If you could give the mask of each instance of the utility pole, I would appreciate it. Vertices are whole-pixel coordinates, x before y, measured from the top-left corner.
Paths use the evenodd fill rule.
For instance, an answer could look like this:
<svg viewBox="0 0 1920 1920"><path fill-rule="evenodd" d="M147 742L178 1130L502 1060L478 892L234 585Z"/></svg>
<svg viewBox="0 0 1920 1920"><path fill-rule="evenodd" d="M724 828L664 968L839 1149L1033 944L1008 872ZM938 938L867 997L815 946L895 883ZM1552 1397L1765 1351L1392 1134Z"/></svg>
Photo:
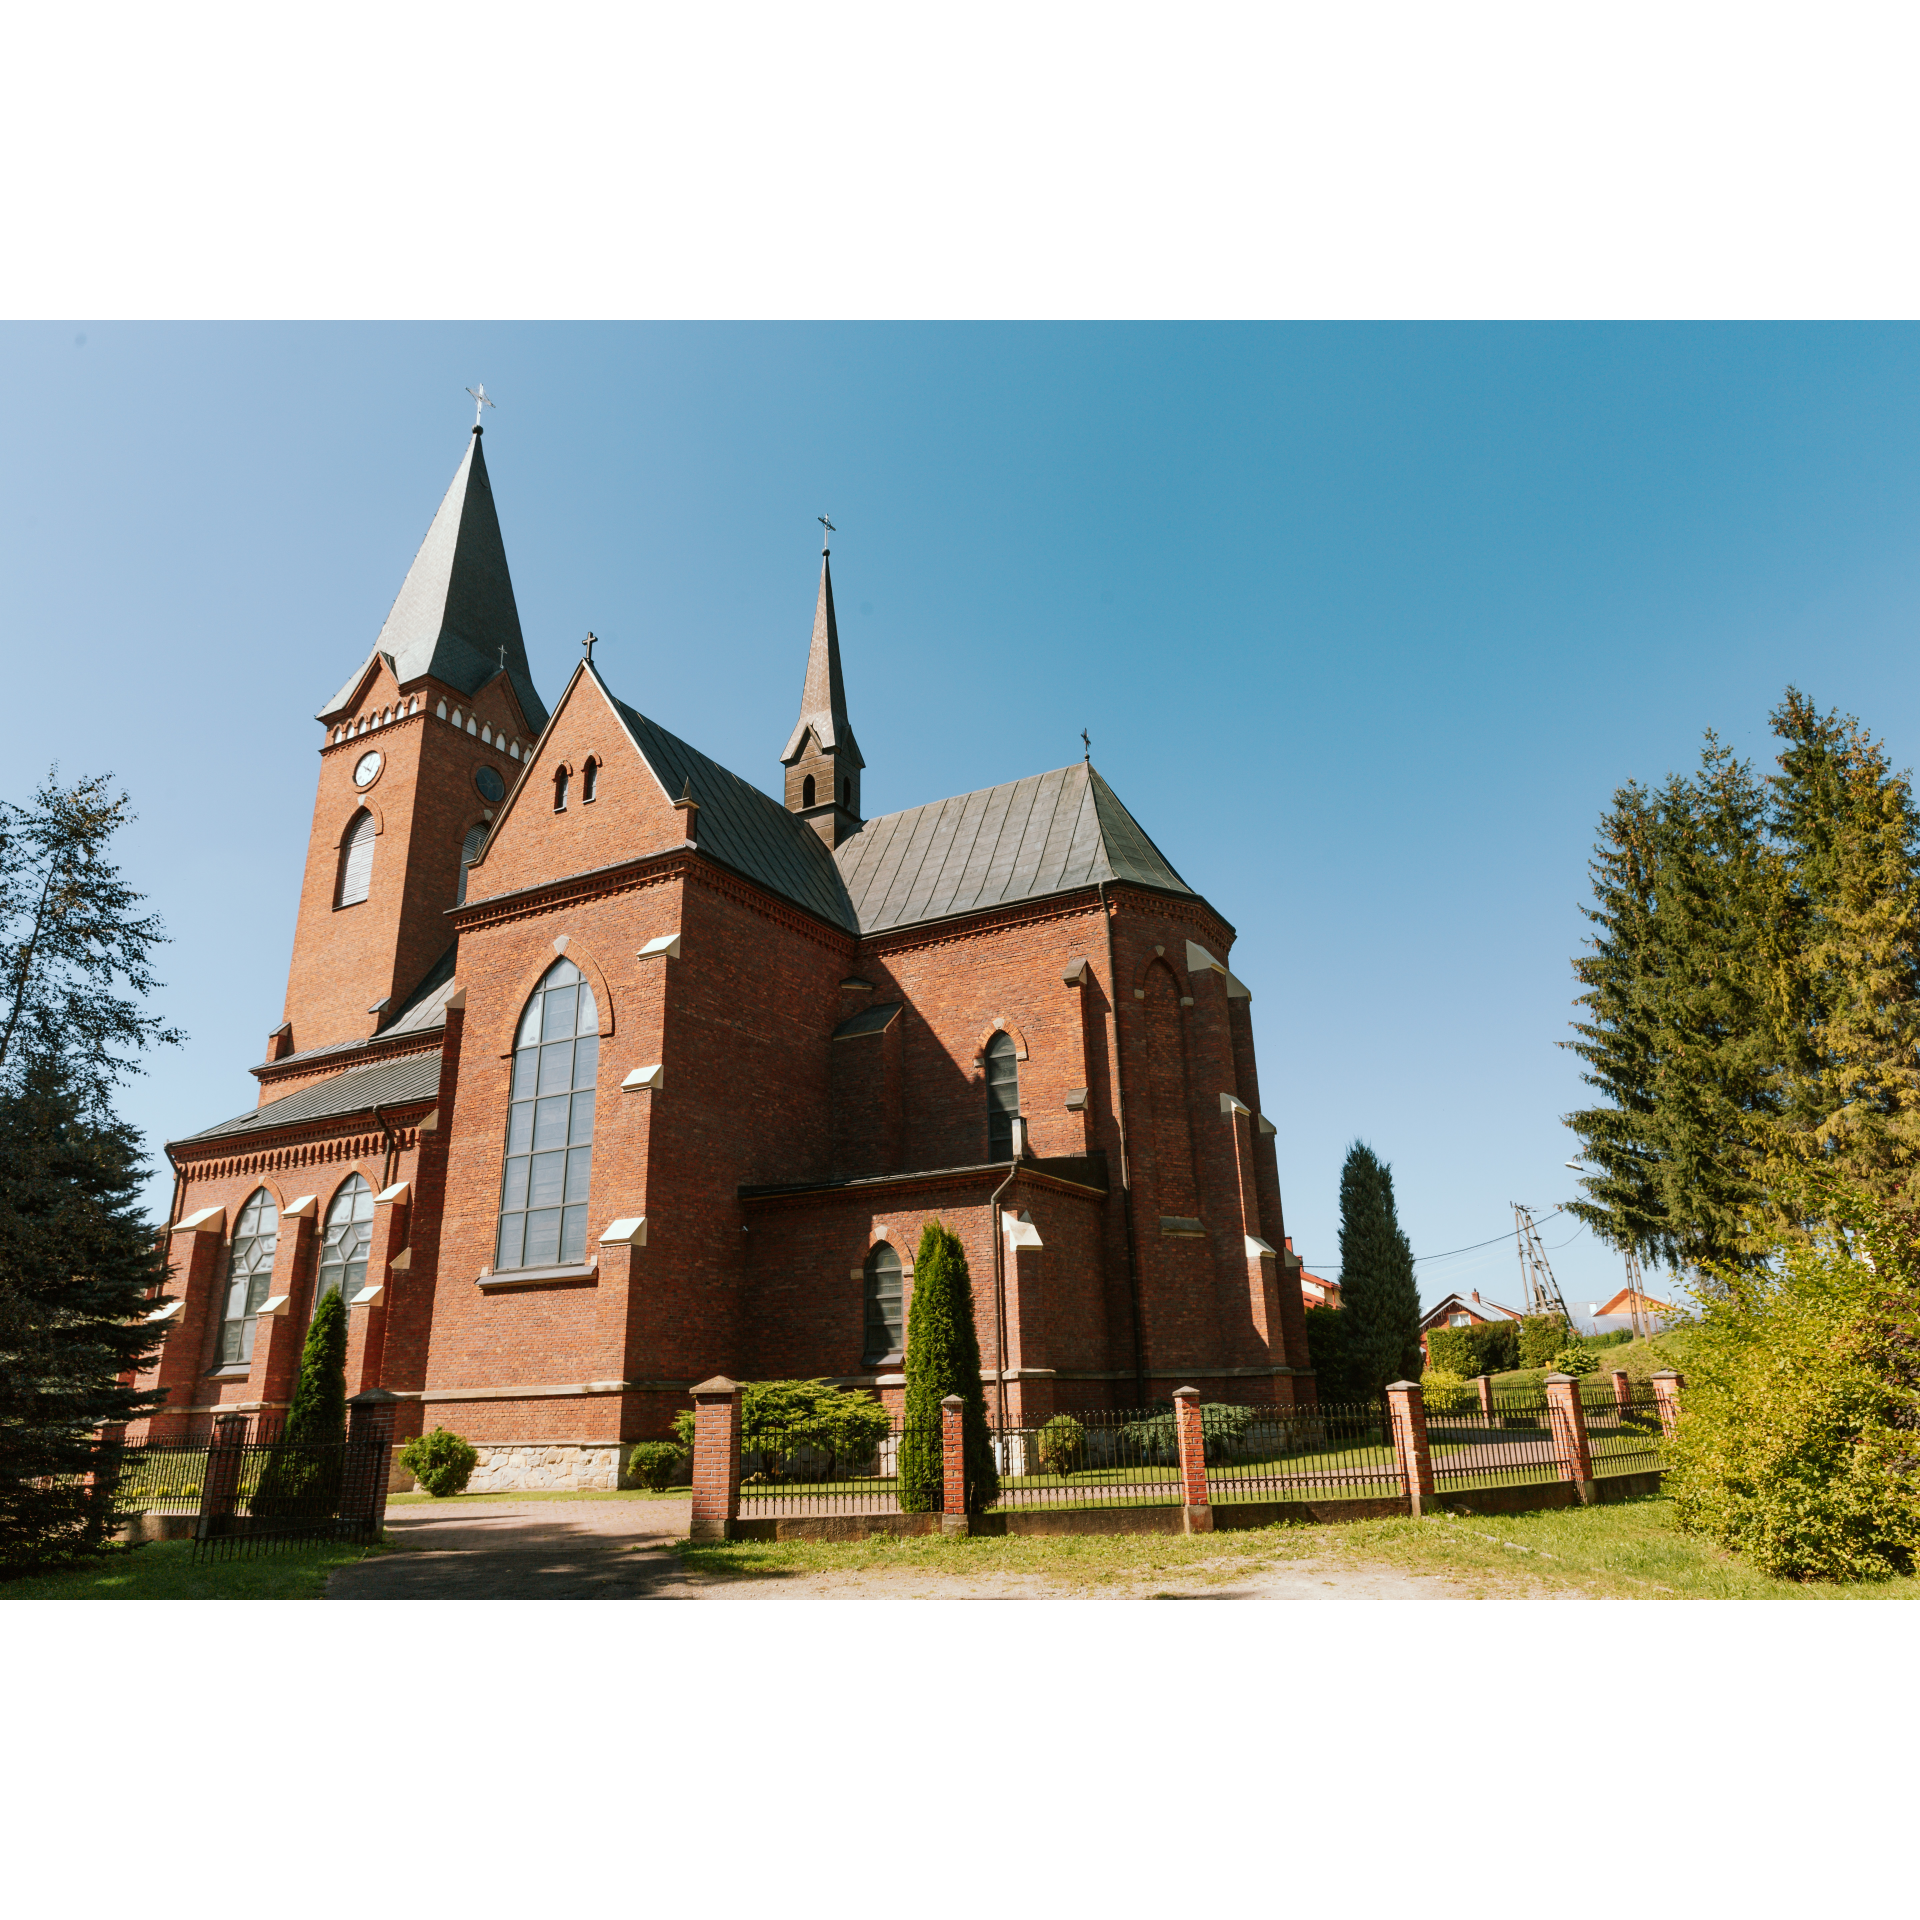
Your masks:
<svg viewBox="0 0 1920 1920"><path fill-rule="evenodd" d="M1544 1251L1530 1209L1521 1203L1512 1203L1515 1217L1515 1231L1527 1311L1534 1315L1558 1313L1572 1329L1572 1319Z"/></svg>
<svg viewBox="0 0 1920 1920"><path fill-rule="evenodd" d="M1644 1299L1640 1262L1636 1251L1630 1248L1625 1252L1624 1259L1628 1285L1630 1324L1636 1340L1648 1337L1649 1329L1643 1303Z"/></svg>

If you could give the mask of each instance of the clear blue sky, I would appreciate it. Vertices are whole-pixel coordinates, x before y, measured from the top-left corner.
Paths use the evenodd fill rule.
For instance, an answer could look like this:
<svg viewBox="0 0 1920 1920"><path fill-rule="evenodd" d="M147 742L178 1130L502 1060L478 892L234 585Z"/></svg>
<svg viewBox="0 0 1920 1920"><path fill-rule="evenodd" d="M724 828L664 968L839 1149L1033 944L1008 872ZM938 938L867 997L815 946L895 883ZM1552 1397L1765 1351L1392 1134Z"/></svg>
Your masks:
<svg viewBox="0 0 1920 1920"><path fill-rule="evenodd" d="M252 1064L279 1015L315 774L315 710L368 650L463 448L475 380L497 395L487 450L534 672L551 699L592 626L609 679L626 698L770 791L798 700L817 569L817 513L830 511L848 689L874 814L1071 762L1088 727L1097 764L1181 872L1239 928L1234 968L1249 984L1292 1235L1311 1266L1334 1262L1339 1163L1356 1136L1390 1160L1416 1253L1438 1253L1505 1232L1514 1198L1549 1207L1572 1191L1563 1115L1583 1097L1565 1038L1592 826L1615 785L1691 762L1704 727L1765 755L1765 712L1789 681L1868 720L1905 766L1917 757L1915 611L1920 605L1920 338L1910 326L13 325L0 329L8 427L0 488L0 620L15 705L5 792L22 798L43 765L115 772L141 811L124 855L171 930L162 1007L192 1038L134 1086L126 1107L156 1145L253 1104ZM1575 1306L1614 1291L1620 1263L1560 1220L1545 1235ZM1515 1297L1512 1244L1421 1267L1427 1298L1459 1285Z"/></svg>

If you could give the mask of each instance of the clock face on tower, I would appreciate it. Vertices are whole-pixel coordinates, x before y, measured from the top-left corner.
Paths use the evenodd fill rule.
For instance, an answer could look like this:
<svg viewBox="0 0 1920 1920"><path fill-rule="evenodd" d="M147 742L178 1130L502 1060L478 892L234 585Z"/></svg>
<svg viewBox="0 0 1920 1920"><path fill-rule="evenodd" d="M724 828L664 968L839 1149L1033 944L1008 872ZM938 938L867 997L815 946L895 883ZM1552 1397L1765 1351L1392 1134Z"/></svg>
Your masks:
<svg viewBox="0 0 1920 1920"><path fill-rule="evenodd" d="M382 763L382 754L377 751L369 751L360 758L353 769L353 780L357 787L364 788L370 784L380 771Z"/></svg>

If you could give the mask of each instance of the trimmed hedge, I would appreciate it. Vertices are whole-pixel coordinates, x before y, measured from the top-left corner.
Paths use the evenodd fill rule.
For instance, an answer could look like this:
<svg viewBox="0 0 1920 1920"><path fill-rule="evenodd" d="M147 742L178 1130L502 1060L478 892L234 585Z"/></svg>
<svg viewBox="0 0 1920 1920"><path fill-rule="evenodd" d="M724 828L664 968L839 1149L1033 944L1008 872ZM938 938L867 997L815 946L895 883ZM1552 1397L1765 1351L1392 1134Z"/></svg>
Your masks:
<svg viewBox="0 0 1920 1920"><path fill-rule="evenodd" d="M1460 1375L1463 1379L1513 1370L1520 1366L1520 1324L1510 1319L1457 1329L1433 1329L1427 1335L1428 1366Z"/></svg>
<svg viewBox="0 0 1920 1920"><path fill-rule="evenodd" d="M1519 1369L1543 1368L1552 1370L1555 1359L1562 1350L1574 1342L1577 1337L1569 1322L1561 1314L1528 1315L1518 1323Z"/></svg>

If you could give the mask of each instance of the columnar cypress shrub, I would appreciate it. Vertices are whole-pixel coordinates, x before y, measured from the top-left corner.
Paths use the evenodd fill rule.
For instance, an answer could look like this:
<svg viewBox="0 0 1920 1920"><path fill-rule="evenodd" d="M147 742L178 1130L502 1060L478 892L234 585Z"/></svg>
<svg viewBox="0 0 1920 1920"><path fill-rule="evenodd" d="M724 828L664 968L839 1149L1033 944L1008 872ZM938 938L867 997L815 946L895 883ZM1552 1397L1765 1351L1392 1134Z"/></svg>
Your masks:
<svg viewBox="0 0 1920 1920"><path fill-rule="evenodd" d="M1391 1171L1365 1144L1354 1142L1342 1172L1340 1244L1343 1312L1353 1321L1347 1336L1352 1348L1356 1385L1367 1398L1397 1378L1417 1379L1423 1365L1419 1331L1420 1308L1410 1246L1397 1221Z"/></svg>
<svg viewBox="0 0 1920 1920"><path fill-rule="evenodd" d="M260 1515L289 1512L298 1506L312 1512L338 1493L342 1456L329 1450L343 1447L346 1439L345 1364L347 1337L346 1308L340 1291L329 1292L316 1309L303 1346L300 1369L287 1421L251 1502L251 1512Z"/></svg>
<svg viewBox="0 0 1920 1920"><path fill-rule="evenodd" d="M939 1512L943 1498L941 1400L956 1393L965 1401L963 1422L969 1507L976 1510L989 1506L998 1495L998 1475L988 1425L969 1271L961 1241L934 1219L924 1227L913 1271L905 1360L904 1428L899 1450L899 1504L904 1512Z"/></svg>
<svg viewBox="0 0 1920 1920"><path fill-rule="evenodd" d="M1318 1401L1324 1405L1344 1405L1367 1397L1352 1334L1357 1324L1347 1310L1328 1307L1306 1309L1305 1318L1309 1359L1315 1373Z"/></svg>

